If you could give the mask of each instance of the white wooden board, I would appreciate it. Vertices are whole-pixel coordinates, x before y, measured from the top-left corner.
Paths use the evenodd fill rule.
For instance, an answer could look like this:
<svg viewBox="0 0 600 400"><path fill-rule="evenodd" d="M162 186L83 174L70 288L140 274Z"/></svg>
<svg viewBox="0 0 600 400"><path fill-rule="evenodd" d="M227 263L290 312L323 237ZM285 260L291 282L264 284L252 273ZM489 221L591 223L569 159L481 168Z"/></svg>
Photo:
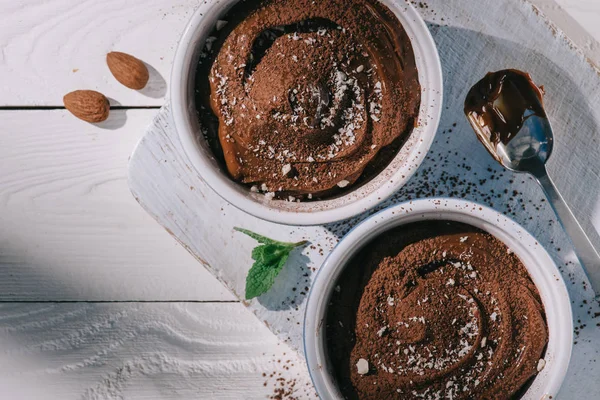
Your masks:
<svg viewBox="0 0 600 400"><path fill-rule="evenodd" d="M557 28L545 20L531 4L518 1L448 2L431 0L427 9L420 9L428 22L439 49L445 76L445 108L437 139L425 163L410 183L382 207L415 197L431 194L456 196L471 187L464 197L490 204L502 212L515 212L514 218L534 234L548 249L564 273L573 302L576 325L586 324L577 333L572 370L563 389L569 394L584 381L589 392L600 395L600 383L586 378L600 373L595 361L600 345L600 333L592 317L599 305L590 305L592 294L582 283L585 279L566 238L538 187L528 177L507 173L496 166L474 136L462 114L463 99L470 86L488 71L511 67L527 70L547 91L547 108L556 132L556 149L549 166L550 171L595 243L599 246L600 163L595 154L600 139L600 111L592 107L600 101L600 74ZM238 296L243 296L244 279L251 262L249 255L254 242L233 232L233 226L241 226L283 240L309 239L317 249L308 248L291 259L271 292L248 304L250 309L278 335L296 349L301 349L301 326L306 289L324 256L339 237L364 216L339 224L304 228L288 227L261 221L230 206L204 184L199 176L188 164L172 124L169 108L165 107L138 146L130 164L130 185L138 202Z"/></svg>
<svg viewBox="0 0 600 400"><path fill-rule="evenodd" d="M74 304L24 304L0 304L0 398L8 400L42 400L205 399L264 399L273 394L280 375L285 378L285 389L292 389L292 380L295 395L305 399L312 391L312 387L304 374L305 366L298 356L274 337L239 304L200 304L196 303L156 304L125 303L111 304L78 303Z"/></svg>
<svg viewBox="0 0 600 400"><path fill-rule="evenodd" d="M95 89L103 92L110 97L113 105L134 106L162 105L168 84L173 57L176 45L189 18L203 0L86 0L82 1L72 0L23 0L19 1L1 0L0 5L0 101L0 106L62 106L62 98L67 92L77 89ZM590 57L600 64L600 46L573 21L573 17L589 31L600 38L600 30L597 23L597 11L600 7L597 0L557 0L572 16L561 10L557 11L555 0L534 0L535 3L547 10L580 45L590 50ZM107 69L104 59L106 52L118 50L133 54L151 66L151 85L140 93L125 88L116 82Z"/></svg>
<svg viewBox="0 0 600 400"><path fill-rule="evenodd" d="M96 89L110 97L112 105L136 106L161 105L165 94L175 47L187 22L201 0L114 0L96 1L56 0L44 1L34 0L12 1L0 1L0 105L17 106L61 105L64 94L76 89ZM114 50L128 52L150 65L151 78L148 86L139 92L125 88L114 79L106 66L105 57L107 53Z"/></svg>
<svg viewBox="0 0 600 400"><path fill-rule="evenodd" d="M75 119L66 110L0 111L0 301L87 300L233 300L232 296L174 240L141 209L131 195L127 185L127 165L130 152L158 110L114 110L108 122L97 126Z"/></svg>

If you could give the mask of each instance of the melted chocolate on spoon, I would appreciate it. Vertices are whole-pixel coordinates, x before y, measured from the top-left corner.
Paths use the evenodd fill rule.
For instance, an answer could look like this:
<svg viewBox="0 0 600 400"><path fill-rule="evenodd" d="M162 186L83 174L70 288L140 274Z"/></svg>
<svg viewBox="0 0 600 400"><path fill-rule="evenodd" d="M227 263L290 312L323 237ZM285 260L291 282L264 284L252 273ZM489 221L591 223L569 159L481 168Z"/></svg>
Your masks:
<svg viewBox="0 0 600 400"><path fill-rule="evenodd" d="M534 116L546 118L546 114L543 107L543 88L536 86L528 73L513 69L509 69L496 72L490 72L481 80L473 86L467 95L464 106L464 111L467 117L480 128L475 130L479 138L493 156L497 159L496 146L500 143L506 146L517 134L528 118Z"/></svg>

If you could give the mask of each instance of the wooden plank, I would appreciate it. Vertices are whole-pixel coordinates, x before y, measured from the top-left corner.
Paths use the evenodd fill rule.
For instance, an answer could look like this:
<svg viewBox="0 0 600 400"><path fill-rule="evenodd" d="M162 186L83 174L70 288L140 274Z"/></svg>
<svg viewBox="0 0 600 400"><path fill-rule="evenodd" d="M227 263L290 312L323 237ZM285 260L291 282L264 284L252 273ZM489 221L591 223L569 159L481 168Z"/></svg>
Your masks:
<svg viewBox="0 0 600 400"><path fill-rule="evenodd" d="M285 379L284 387L289 388L295 379L294 395L301 399L314 398L305 365L296 353L279 341L240 304L175 303L165 304L121 303L104 304L92 303L10 303L0 304L0 391L2 398L24 400L61 400L90 399L101 400L140 399L263 399L273 394L280 372ZM578 334L568 377L558 399L600 398L600 382L589 379L600 374L600 366L595 362L599 349L595 335L598 328L591 323ZM587 363L579 362L585 354L591 360ZM276 376L268 378L274 371Z"/></svg>
<svg viewBox="0 0 600 400"><path fill-rule="evenodd" d="M175 47L188 20L198 4L198 0L93 0L80 1L66 0L26 0L17 2L5 1L0 3L0 106L62 105L63 94L76 89L96 89L113 99L110 103L129 106L162 105L167 86ZM139 92L125 88L112 77L105 63L105 54L113 50L123 51L133 54L151 66L151 79L148 87Z"/></svg>
<svg viewBox="0 0 600 400"><path fill-rule="evenodd" d="M600 66L600 26L597 22L600 15L600 3L596 0L529 0L536 6L572 40L585 54L595 65Z"/></svg>
<svg viewBox="0 0 600 400"><path fill-rule="evenodd" d="M262 399L273 394L280 373L285 379L284 388L289 388L295 379L294 394L300 398L310 398L312 387L305 373L305 366L295 353L281 343L240 304L194 304L188 303L154 304L127 303L109 304L86 303L66 304L0 304L0 392L4 399L34 400L117 399ZM277 376L269 378L274 371Z"/></svg>
<svg viewBox="0 0 600 400"><path fill-rule="evenodd" d="M1 130L0 143L0 301L7 300L232 300L232 296L161 227L141 209L130 193L126 179L129 154L156 112L152 110L113 111L107 123L92 125L76 119L64 110L42 111L0 111Z"/></svg>
<svg viewBox="0 0 600 400"><path fill-rule="evenodd" d="M177 42L191 15L200 2L196 0L130 0L126 2L115 0L89 0L77 2L70 0L53 0L41 2L37 0L24 0L17 2L3 1L0 7L0 106L62 105L62 95L74 89L93 89L100 90L120 104L128 106L161 105L169 79L172 61ZM112 50L130 52L153 67L151 83L149 88L139 93L119 85L110 74L104 60L105 54ZM550 12L559 24L592 59L600 62L600 47L583 32L571 18L563 19L564 12L552 12L555 0L533 0L544 9ZM600 36L597 28L598 2L594 0L558 0L562 6L599 40Z"/></svg>

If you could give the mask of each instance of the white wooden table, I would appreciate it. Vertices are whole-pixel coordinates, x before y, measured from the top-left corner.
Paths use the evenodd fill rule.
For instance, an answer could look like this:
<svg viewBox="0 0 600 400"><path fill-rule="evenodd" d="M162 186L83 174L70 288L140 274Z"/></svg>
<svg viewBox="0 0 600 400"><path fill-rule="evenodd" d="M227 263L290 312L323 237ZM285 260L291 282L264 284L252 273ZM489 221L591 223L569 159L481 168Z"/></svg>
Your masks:
<svg viewBox="0 0 600 400"><path fill-rule="evenodd" d="M272 335L138 205L129 192L126 180L128 155L164 100L174 51L179 36L200 0L19 0L0 0L0 399L187 399L252 399L270 396L278 382L269 374L282 371L286 379L298 378L296 357ZM593 62L600 66L600 0L537 0L533 1L582 48ZM62 108L62 95L79 88L97 89L118 102L108 122L96 126L77 120ZM124 88L112 78L104 61L105 54L113 49L132 53L153 67L151 85L141 93Z"/></svg>

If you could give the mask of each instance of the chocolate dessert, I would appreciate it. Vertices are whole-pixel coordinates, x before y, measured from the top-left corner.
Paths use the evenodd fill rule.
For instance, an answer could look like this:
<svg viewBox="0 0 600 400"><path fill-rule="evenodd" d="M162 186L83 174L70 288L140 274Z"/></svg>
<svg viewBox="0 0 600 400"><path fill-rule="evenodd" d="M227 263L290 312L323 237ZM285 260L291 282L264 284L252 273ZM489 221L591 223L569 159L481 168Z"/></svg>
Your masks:
<svg viewBox="0 0 600 400"><path fill-rule="evenodd" d="M198 110L205 137L232 178L255 191L292 200L321 198L354 189L383 170L397 153L416 123L420 102L420 89L413 51L408 36L392 12L376 0L249 0L236 3L208 40L200 61L196 79Z"/></svg>
<svg viewBox="0 0 600 400"><path fill-rule="evenodd" d="M501 242L491 235L467 225L445 221L416 222L387 232L363 248L345 269L332 296L327 315L326 341L331 371L346 399L518 399L543 364L543 356L548 337L544 310L537 290L520 260Z"/></svg>
<svg viewBox="0 0 600 400"><path fill-rule="evenodd" d="M464 103L464 112L480 140L492 156L498 161L504 163L499 154L498 145L508 146L511 141L518 142L517 137L528 119L535 118L538 125L547 127L538 130L551 129L543 105L543 88L536 85L528 73L513 69L507 69L489 73L469 90ZM526 146L523 148L533 147L528 137L531 133L527 132L524 139ZM543 148L552 149L552 138L544 139L548 141ZM522 154L523 158L534 156L536 154Z"/></svg>

